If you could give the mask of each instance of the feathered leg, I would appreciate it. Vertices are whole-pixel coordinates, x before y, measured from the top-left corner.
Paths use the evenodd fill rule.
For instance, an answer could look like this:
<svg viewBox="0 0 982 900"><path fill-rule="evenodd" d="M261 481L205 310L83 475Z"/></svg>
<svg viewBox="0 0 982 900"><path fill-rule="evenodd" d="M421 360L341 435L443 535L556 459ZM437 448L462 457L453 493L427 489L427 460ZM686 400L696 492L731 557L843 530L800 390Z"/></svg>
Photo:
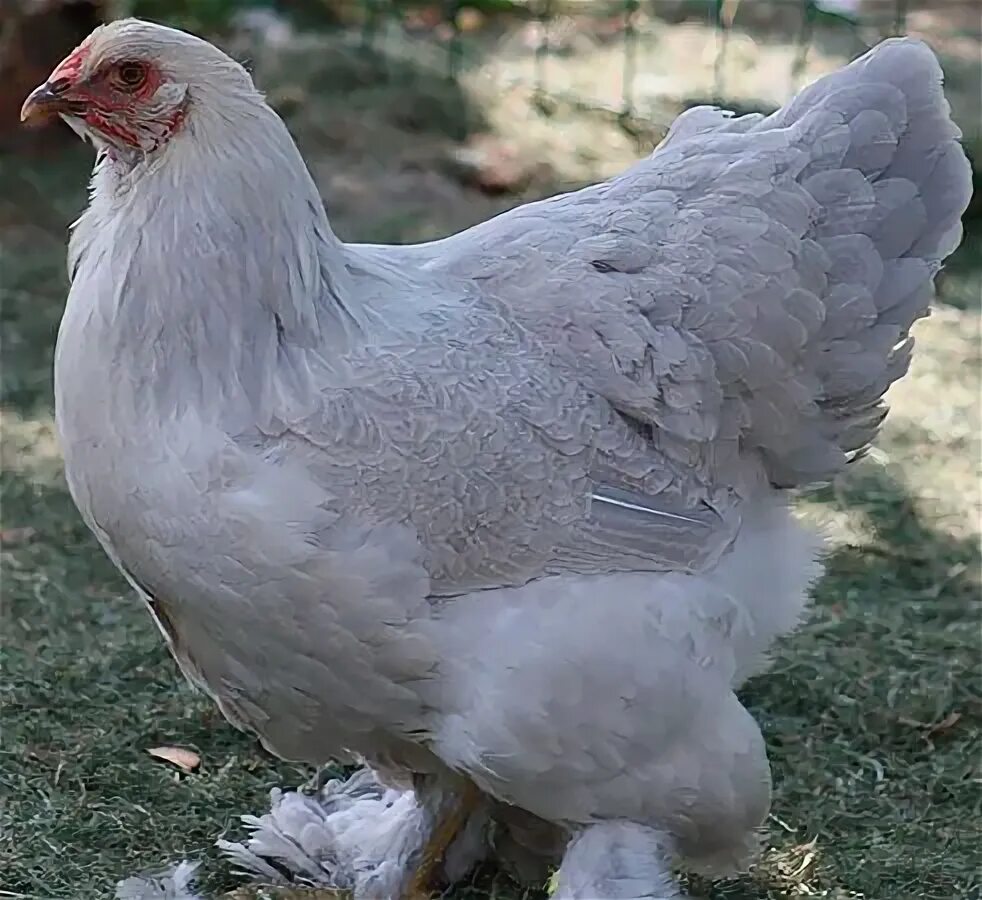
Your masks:
<svg viewBox="0 0 982 900"><path fill-rule="evenodd" d="M392 789L380 783L371 769L364 767L345 781L330 781L314 797L300 792L273 792L271 811L261 817L243 816L253 833L245 844L219 841L219 845L242 870L257 876L265 883L315 886L350 891L354 900L389 900L428 897L426 889L442 865L451 879L462 876L480 857L484 849L483 814L476 810L481 795L473 785L452 784L426 777L419 779L414 790Z"/></svg>
<svg viewBox="0 0 982 900"><path fill-rule="evenodd" d="M588 826L571 840L560 867L558 888L553 900L595 900L602 897L606 900L673 900L684 896L671 873L671 861L674 854L672 841L666 834L645 826L625 821L611 821Z"/></svg>

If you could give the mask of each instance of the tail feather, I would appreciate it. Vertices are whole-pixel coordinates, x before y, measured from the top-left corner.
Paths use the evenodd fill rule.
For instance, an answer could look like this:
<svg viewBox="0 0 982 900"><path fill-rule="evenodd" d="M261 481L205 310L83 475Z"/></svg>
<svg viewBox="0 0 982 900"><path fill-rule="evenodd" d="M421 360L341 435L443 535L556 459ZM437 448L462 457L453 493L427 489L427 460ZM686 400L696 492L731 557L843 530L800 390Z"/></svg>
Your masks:
<svg viewBox="0 0 982 900"><path fill-rule="evenodd" d="M934 294L933 280L944 260L961 242L961 217L972 195L971 169L958 140L961 135L942 91L942 71L932 51L920 41L897 39L886 41L849 66L811 85L787 106L756 124L754 130L789 129L795 142L810 155L797 180L818 207L805 240L813 241L821 253L826 286L817 293L824 309L823 323L799 360L804 376L818 376L814 399L819 411L819 433L846 455L862 451L874 437L886 413L880 400L891 384L907 372L912 352L911 325L927 313ZM829 457L805 431L802 441L791 454L772 454L773 476L778 483L799 484L819 474Z"/></svg>

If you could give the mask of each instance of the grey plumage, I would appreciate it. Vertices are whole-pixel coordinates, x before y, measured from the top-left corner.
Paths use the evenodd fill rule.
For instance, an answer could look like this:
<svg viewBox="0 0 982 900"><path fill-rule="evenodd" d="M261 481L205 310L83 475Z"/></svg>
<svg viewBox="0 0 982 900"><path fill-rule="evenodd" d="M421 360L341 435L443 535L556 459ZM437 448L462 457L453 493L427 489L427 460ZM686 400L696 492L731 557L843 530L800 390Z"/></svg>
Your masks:
<svg viewBox="0 0 982 900"><path fill-rule="evenodd" d="M194 891L194 876L199 864L184 860L160 874L136 876L125 879L116 886L115 895L116 900L204 900L201 896Z"/></svg>
<svg viewBox="0 0 982 900"><path fill-rule="evenodd" d="M672 852L672 840L650 828L633 823L607 822L587 829L572 840L558 875L556 900L577 900L590 897L606 900L671 900L682 896L668 873Z"/></svg>
<svg viewBox="0 0 982 900"><path fill-rule="evenodd" d="M763 665L768 645L798 622L820 544L789 517L782 490L829 478L876 436L885 390L908 368L911 324L928 310L934 274L957 243L971 182L931 50L916 41L888 41L769 116L735 117L704 107L682 115L655 154L606 184L519 208L453 237L409 248L343 244L332 235L313 184L288 133L241 68L203 40L131 20L106 27L92 38L87 66L121 51L150 58L188 108L185 126L150 154L106 145L94 177L92 202L75 229L70 252L73 280L56 353L57 418L71 491L86 521L149 606L183 671L275 753L298 759L361 758L403 790L412 772L421 809L466 777L486 794L483 816L513 807L563 835L576 833L562 889L572 899L605 876L577 868L603 847L638 866L615 876L669 896L668 849L713 872L746 865L769 802L769 773L761 733L732 690ZM379 831L335 867L351 875L381 839ZM666 857L650 873L639 849L654 841ZM417 849L409 841L395 858L405 868Z"/></svg>

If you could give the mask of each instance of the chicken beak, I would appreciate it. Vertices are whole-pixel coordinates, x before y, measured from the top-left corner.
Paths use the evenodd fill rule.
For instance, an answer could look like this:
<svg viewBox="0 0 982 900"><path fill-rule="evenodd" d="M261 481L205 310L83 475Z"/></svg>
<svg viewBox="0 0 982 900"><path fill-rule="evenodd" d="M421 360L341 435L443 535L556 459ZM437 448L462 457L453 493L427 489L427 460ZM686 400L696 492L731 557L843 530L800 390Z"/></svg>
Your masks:
<svg viewBox="0 0 982 900"><path fill-rule="evenodd" d="M67 79L61 78L46 82L35 89L26 99L21 107L20 116L21 122L34 122L45 119L58 113L73 111L77 104L67 93L71 83Z"/></svg>

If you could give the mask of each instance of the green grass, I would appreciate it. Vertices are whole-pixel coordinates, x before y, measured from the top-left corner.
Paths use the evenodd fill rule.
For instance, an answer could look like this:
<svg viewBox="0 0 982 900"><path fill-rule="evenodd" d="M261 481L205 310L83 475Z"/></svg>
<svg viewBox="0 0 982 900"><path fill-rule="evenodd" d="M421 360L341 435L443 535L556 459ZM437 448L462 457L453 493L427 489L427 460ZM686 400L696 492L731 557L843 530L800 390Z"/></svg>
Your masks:
<svg viewBox="0 0 982 900"><path fill-rule="evenodd" d="M979 298L982 287L982 239L968 241L950 268L937 314L919 327L915 370L891 395L895 405L877 452L824 491L801 500L802 514L826 528L832 542L827 576L817 587L810 621L780 648L773 671L749 685L745 696L766 733L777 791L762 863L750 877L694 888L716 900L801 897L950 900L981 897L978 869L982 719L979 626ZM35 165L0 156L0 258L3 341L2 761L0 765L0 896L68 900L110 897L116 879L188 856L205 856L206 885L219 892L238 883L211 848L217 836L242 834L238 814L263 810L271 786L300 784L311 772L274 759L224 722L210 703L185 686L149 619L83 526L65 490L51 427L51 352L64 293L63 226L84 201L85 154L70 150ZM194 747L204 760L200 771L186 776L146 755L147 748L170 744ZM518 895L503 878L487 872L455 896L513 898Z"/></svg>

